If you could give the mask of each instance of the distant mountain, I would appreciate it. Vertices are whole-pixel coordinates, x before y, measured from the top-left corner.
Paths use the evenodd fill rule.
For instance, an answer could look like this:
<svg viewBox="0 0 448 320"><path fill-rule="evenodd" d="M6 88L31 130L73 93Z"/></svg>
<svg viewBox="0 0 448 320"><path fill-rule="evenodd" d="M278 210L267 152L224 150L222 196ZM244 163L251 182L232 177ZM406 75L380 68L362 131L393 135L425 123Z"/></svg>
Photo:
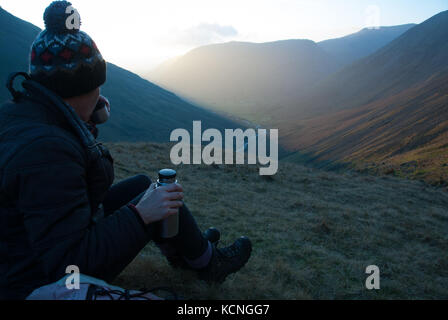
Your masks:
<svg viewBox="0 0 448 320"><path fill-rule="evenodd" d="M112 64L108 64L107 82L102 88L102 93L110 99L113 111L111 120L100 128L100 139L107 141L145 141L164 142L169 141L170 134L173 129L180 128L191 130L193 120L202 120L204 128L214 128L221 129L239 127L235 122L211 112L188 103L170 92L165 90L134 74ZM41 30L31 24L19 19L0 8L0 77L2 85L0 87L0 102L10 99L10 95L4 85L7 77L11 72L28 70L29 52L32 42Z"/></svg>
<svg viewBox="0 0 448 320"><path fill-rule="evenodd" d="M368 55L379 49L413 26L413 24L393 27L383 27L377 30L365 29L355 34L346 37L324 41L317 44L309 40L288 40L257 44L253 43L233 42L206 46L195 49L183 56L166 62L146 76L159 84L193 101L210 108L239 116L256 122L269 123L271 119L270 113L298 98L315 85L344 66Z"/></svg>
<svg viewBox="0 0 448 320"><path fill-rule="evenodd" d="M290 148L301 151L294 158L309 161L321 161L325 166L337 162L355 163L362 167L370 161L370 169L379 166L395 172L409 171L424 176L431 175L433 179L448 179L448 106L448 17L448 10L411 29L376 53L338 72L313 89L307 96L290 108L279 111L278 123L282 123L283 142ZM409 169L408 163L412 163L413 170Z"/></svg>
<svg viewBox="0 0 448 320"><path fill-rule="evenodd" d="M343 66L348 65L375 52L403 34L411 28L415 26L415 24L405 24L405 25L382 27L375 29L366 28L356 33L344 37L322 41L318 43L319 46L332 56Z"/></svg>
<svg viewBox="0 0 448 320"><path fill-rule="evenodd" d="M196 49L170 63L161 66L148 76L157 83L174 91L179 94L207 107L226 112L253 120L258 120L262 110L269 109L278 102L278 97L295 95L299 91L305 91L318 81L327 76L338 69L338 65L333 58L329 55L315 43L309 40L287 40L267 43L256 43L234 42L205 46Z"/></svg>
<svg viewBox="0 0 448 320"><path fill-rule="evenodd" d="M316 115L322 115L334 111L360 106L397 93L422 83L438 72L444 71L448 66L448 42L446 41L448 33L448 11L445 11L414 27L375 53L354 63L329 77L320 83L299 100L290 101L290 111L296 114L296 119ZM284 109L285 119L291 119L292 114Z"/></svg>

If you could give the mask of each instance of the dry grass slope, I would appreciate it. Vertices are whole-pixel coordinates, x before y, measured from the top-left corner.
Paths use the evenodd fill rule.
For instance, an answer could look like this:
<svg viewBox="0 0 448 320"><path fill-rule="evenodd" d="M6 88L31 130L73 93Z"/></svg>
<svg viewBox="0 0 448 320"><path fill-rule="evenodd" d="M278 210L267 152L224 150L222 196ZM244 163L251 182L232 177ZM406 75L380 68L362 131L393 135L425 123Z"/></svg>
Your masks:
<svg viewBox="0 0 448 320"><path fill-rule="evenodd" d="M419 86L404 91L399 94L384 99L380 99L361 107L328 114L303 122L297 125L301 129L292 129L283 141L286 145L291 146L303 153L310 154L318 162L344 163L353 165L360 170L364 170L377 174L391 174L412 179L423 180L434 185L448 187L448 93L448 72L441 76L434 77Z"/></svg>
<svg viewBox="0 0 448 320"><path fill-rule="evenodd" d="M187 202L202 229L214 226L221 228L224 246L240 235L247 235L252 239L254 247L252 258L244 269L232 276L221 286L209 286L197 280L192 273L172 269L151 243L120 276L114 284L131 288L169 286L185 297L200 299L405 299L427 298L431 299L448 298L448 193L416 181L409 181L388 177L373 177L348 173L341 175L310 169L290 163L281 163L279 173L271 178L259 177L257 166L177 166L180 181L184 186ZM142 172L154 177L161 167L172 167L169 160L170 145L156 144L108 144L116 161L117 181ZM365 289L365 267L372 264L379 265L381 272L381 291L369 291Z"/></svg>

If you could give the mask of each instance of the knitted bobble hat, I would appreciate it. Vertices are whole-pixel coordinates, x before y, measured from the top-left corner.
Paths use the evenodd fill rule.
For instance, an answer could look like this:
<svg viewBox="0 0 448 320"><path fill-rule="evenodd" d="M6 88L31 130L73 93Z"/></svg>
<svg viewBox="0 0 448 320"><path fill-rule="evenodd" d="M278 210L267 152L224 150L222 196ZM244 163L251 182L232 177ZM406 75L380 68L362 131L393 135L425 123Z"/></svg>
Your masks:
<svg viewBox="0 0 448 320"><path fill-rule="evenodd" d="M46 9L44 14L45 28L36 38L31 48L30 63L29 69L31 78L54 92L63 98L68 98L85 94L90 92L104 84L106 80L106 63L93 40L84 32L80 31L80 18L78 12L73 8L71 3L66 1L53 1Z"/></svg>

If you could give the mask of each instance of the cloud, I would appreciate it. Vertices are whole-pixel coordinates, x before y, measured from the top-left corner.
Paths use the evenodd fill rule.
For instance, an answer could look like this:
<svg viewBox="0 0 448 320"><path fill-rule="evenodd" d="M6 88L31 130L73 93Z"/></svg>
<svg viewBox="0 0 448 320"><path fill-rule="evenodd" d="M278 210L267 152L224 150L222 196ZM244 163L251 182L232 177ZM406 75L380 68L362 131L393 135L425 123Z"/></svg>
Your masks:
<svg viewBox="0 0 448 320"><path fill-rule="evenodd" d="M195 27L191 28L192 33L193 32L199 32L199 33L203 32L211 34L215 34L224 37L229 37L238 35L238 31L232 26L224 26L217 24L212 24L202 23Z"/></svg>
<svg viewBox="0 0 448 320"><path fill-rule="evenodd" d="M216 24L202 23L198 25L187 29L180 32L174 41L179 45L194 46L199 46L223 41L238 36L238 31L232 26L227 26Z"/></svg>

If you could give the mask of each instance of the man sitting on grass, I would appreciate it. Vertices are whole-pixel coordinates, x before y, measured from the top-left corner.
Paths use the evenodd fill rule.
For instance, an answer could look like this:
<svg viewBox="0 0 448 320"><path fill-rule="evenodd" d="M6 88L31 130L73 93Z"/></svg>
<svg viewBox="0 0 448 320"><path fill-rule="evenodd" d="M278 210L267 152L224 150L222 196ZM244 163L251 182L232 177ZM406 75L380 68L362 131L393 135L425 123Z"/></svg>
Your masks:
<svg viewBox="0 0 448 320"><path fill-rule="evenodd" d="M44 16L46 28L35 40L31 49L30 74L24 74L23 91L19 92L13 88L14 76L10 80L8 86L15 100L5 104L0 109L0 299L25 299L30 296L35 299L47 297L52 284L64 277L68 266L77 266L81 274L107 281L113 280L151 240L155 241L172 265L196 270L199 278L211 282L223 282L228 275L237 271L245 265L251 255L251 244L248 238L242 237L229 247L219 249L202 234L189 210L183 203L183 188L178 184L156 188L147 176L138 176L112 186L114 178L113 161L107 149L96 141L96 131L91 119L100 97L100 86L106 81L106 64L94 42L87 34L76 29L70 30L66 26L71 4L65 1L55 1L46 10ZM159 235L159 222L179 211L179 234L173 238L164 241ZM50 292L51 297L79 298L86 299L87 295L74 294ZM39 296L41 286L48 291ZM103 290L103 296L110 296Z"/></svg>

